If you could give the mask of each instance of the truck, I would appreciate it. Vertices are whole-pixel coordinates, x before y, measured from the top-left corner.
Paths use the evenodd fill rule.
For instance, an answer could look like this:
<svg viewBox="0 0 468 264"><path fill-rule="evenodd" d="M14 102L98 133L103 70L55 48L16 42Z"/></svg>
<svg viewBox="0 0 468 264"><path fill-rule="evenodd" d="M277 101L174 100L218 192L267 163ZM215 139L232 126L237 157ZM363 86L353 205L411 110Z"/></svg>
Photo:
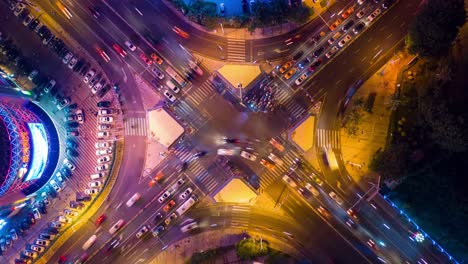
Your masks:
<svg viewBox="0 0 468 264"><path fill-rule="evenodd" d="M168 66L165 71L173 80L177 82L177 84L181 86L182 87L184 87L187 83L172 67Z"/></svg>
<svg viewBox="0 0 468 264"><path fill-rule="evenodd" d="M189 199L182 204L176 211L176 213L180 216L181 216L189 209L198 201L198 198L194 195L192 195Z"/></svg>

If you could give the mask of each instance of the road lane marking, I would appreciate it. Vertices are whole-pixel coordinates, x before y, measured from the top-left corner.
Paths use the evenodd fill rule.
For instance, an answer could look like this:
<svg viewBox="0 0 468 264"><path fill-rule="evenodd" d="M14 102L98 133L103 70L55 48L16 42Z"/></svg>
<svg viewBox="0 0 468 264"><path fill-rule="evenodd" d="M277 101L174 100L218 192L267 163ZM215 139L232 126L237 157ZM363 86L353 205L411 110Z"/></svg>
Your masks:
<svg viewBox="0 0 468 264"><path fill-rule="evenodd" d="M394 33L390 33L386 38L387 39L389 39L393 34Z"/></svg>
<svg viewBox="0 0 468 264"><path fill-rule="evenodd" d="M360 51L360 48L359 48L353 53L356 54Z"/></svg>

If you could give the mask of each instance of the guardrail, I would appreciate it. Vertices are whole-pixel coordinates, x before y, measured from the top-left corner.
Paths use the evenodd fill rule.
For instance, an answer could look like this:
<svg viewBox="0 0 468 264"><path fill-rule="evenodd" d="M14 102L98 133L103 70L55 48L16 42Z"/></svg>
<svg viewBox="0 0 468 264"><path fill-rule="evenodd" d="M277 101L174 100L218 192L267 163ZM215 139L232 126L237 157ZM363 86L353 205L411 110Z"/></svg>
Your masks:
<svg viewBox="0 0 468 264"><path fill-rule="evenodd" d="M106 186L101 192L94 200L80 217L77 222L69 226L53 243L47 250L35 263L42 264L46 264L58 250L73 234L76 230L82 227L96 212L102 205L105 201L113 187L117 179L117 176L120 170L120 166L123 158L124 146L123 141L117 141L115 148L114 162L112 166L111 171L107 180L108 181ZM79 219L86 219L84 221Z"/></svg>

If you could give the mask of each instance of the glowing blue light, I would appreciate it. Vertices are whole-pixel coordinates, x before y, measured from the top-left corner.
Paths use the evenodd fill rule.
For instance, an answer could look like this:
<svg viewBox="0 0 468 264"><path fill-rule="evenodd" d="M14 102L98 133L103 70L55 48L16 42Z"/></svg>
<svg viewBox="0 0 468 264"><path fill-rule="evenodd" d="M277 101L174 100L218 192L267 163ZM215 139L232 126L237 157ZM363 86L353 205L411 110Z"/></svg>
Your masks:
<svg viewBox="0 0 468 264"><path fill-rule="evenodd" d="M49 147L47 138L43 124L37 123L28 123L29 128L31 137L31 154L30 167L25 178L25 182L39 178L42 174L46 166L48 158Z"/></svg>

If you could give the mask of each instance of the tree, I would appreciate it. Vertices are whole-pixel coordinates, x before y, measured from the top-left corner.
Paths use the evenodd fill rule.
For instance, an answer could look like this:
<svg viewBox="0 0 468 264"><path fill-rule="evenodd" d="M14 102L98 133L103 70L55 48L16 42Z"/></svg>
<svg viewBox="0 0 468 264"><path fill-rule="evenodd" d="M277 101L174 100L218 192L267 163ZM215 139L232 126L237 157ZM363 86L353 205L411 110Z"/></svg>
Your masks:
<svg viewBox="0 0 468 264"><path fill-rule="evenodd" d="M290 21L298 24L302 24L308 21L312 13L311 14L311 9L305 6L300 5L293 9L292 8L289 17L289 19Z"/></svg>
<svg viewBox="0 0 468 264"><path fill-rule="evenodd" d="M408 44L409 51L415 54L431 57L435 56L437 57L447 54L452 43L455 39L458 33L458 29L464 24L466 15L465 12L463 0L453 0L449 1L445 0L429 0L418 15L410 27L409 33Z"/></svg>
<svg viewBox="0 0 468 264"><path fill-rule="evenodd" d="M397 144L393 144L384 150L379 150L374 156L371 161L368 168L380 174L383 180L391 179L396 180L404 178L409 171L411 165L408 158L410 151L408 145L405 143L401 142Z"/></svg>
<svg viewBox="0 0 468 264"><path fill-rule="evenodd" d="M243 260L253 259L254 258L260 256L264 256L269 253L269 248L268 244L264 239L263 241L252 239L254 238L245 238L237 243L236 246L236 251L239 257Z"/></svg>

